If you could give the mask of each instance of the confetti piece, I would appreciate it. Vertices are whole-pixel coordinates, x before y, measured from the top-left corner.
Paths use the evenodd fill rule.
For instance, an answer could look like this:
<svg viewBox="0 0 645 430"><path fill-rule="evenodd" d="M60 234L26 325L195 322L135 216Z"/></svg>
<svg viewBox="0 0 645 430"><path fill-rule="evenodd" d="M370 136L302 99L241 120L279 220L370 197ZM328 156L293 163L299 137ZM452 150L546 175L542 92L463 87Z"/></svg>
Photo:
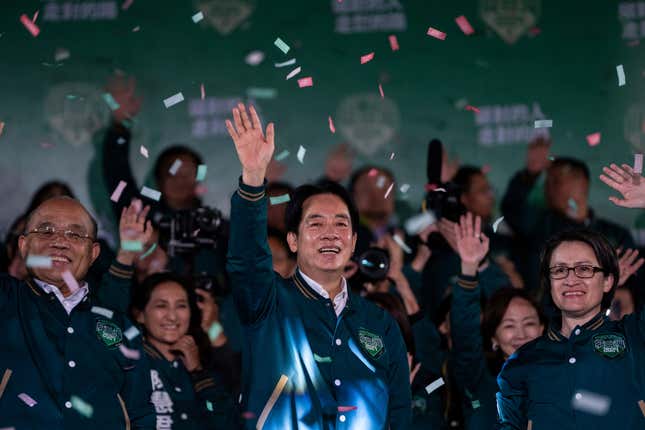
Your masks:
<svg viewBox="0 0 645 430"><path fill-rule="evenodd" d="M431 36L440 40L445 40L447 34L431 27L429 27L427 33L427 35Z"/></svg>
<svg viewBox="0 0 645 430"><path fill-rule="evenodd" d="M399 50L399 46L398 41L396 35L389 35L388 37L390 46L392 51L397 51Z"/></svg>
<svg viewBox="0 0 645 430"><path fill-rule="evenodd" d="M200 86L201 100L204 100L205 96L205 90L203 82Z"/></svg>
<svg viewBox="0 0 645 430"><path fill-rule="evenodd" d="M197 13L195 13L192 17L192 19L194 23L197 23L203 20L204 16L202 12L201 11Z"/></svg>
<svg viewBox="0 0 645 430"><path fill-rule="evenodd" d="M20 393L17 397L30 407L32 407L38 403L26 393Z"/></svg>
<svg viewBox="0 0 645 430"><path fill-rule="evenodd" d="M121 244L121 249L125 251L134 252L139 252L143 251L143 245L141 241L134 241L124 240Z"/></svg>
<svg viewBox="0 0 645 430"><path fill-rule="evenodd" d="M551 128L553 123L553 121L551 120L536 120L534 123L534 128Z"/></svg>
<svg viewBox="0 0 645 430"><path fill-rule="evenodd" d="M617 66L616 65L616 69L618 80L618 86L623 86L626 84L625 75L624 69L622 64Z"/></svg>
<svg viewBox="0 0 645 430"><path fill-rule="evenodd" d="M383 89L381 84L379 84L379 91L382 99L383 97L384 99L384 94Z"/></svg>
<svg viewBox="0 0 645 430"><path fill-rule="evenodd" d="M169 108L183 101L184 101L184 99L183 95L180 91L179 93L165 99L163 102L166 108Z"/></svg>
<svg viewBox="0 0 645 430"><path fill-rule="evenodd" d="M56 62L60 62L70 58L70 53L67 49L59 48L58 48L55 53L54 58Z"/></svg>
<svg viewBox="0 0 645 430"><path fill-rule="evenodd" d="M470 105L468 105L464 108L467 110L472 111L476 113L479 113L480 111L478 108Z"/></svg>
<svg viewBox="0 0 645 430"><path fill-rule="evenodd" d="M634 165L633 169L634 173L641 174L643 170L643 154L639 153L634 155Z"/></svg>
<svg viewBox="0 0 645 430"><path fill-rule="evenodd" d="M265 57L265 54L261 51L251 51L245 58L245 63L251 66L257 66L263 62Z"/></svg>
<svg viewBox="0 0 645 430"><path fill-rule="evenodd" d="M306 77L298 80L298 84L300 88L309 87L313 86L313 81L311 77Z"/></svg>
<svg viewBox="0 0 645 430"><path fill-rule="evenodd" d="M315 353L313 354L315 362L324 363L330 363L333 361L331 357L325 356L320 356Z"/></svg>
<svg viewBox="0 0 645 430"><path fill-rule="evenodd" d="M124 356L129 359L135 360L139 360L140 358L140 351L139 351L135 349L131 349L127 347L120 343L119 348L119 349L123 356Z"/></svg>
<svg viewBox="0 0 645 430"><path fill-rule="evenodd" d="M572 401L572 407L577 410L588 413L593 415L602 416L606 415L608 413L611 403L611 398L607 396L581 390L574 395Z"/></svg>
<svg viewBox="0 0 645 430"><path fill-rule="evenodd" d="M69 397L72 404L72 408L76 410L80 414L87 418L91 418L93 414L93 407L88 403L83 400L79 397L73 395Z"/></svg>
<svg viewBox="0 0 645 430"><path fill-rule="evenodd" d="M196 177L196 181L200 182L204 180L206 176L207 172L207 165L202 164L198 166Z"/></svg>
<svg viewBox="0 0 645 430"><path fill-rule="evenodd" d="M358 408L357 406L338 406L338 412L347 412L355 410L359 409Z"/></svg>
<svg viewBox="0 0 645 430"><path fill-rule="evenodd" d="M360 64L364 64L370 61L374 58L374 52L371 52L371 53L361 56L360 60Z"/></svg>
<svg viewBox="0 0 645 430"><path fill-rule="evenodd" d="M274 65L277 69L278 68L284 67L292 65L296 63L296 58L293 58L291 59L281 63L274 63Z"/></svg>
<svg viewBox="0 0 645 430"><path fill-rule="evenodd" d="M278 37L273 44L277 47L285 54L287 54L290 49L290 47L283 41Z"/></svg>
<svg viewBox="0 0 645 430"><path fill-rule="evenodd" d="M2 396L10 378L12 374L12 370L7 368L4 372L3 375L2 379L0 381L0 398L2 398Z"/></svg>
<svg viewBox="0 0 645 430"><path fill-rule="evenodd" d="M473 34L474 30L468 21L466 17L462 15L463 16L458 16L455 20L457 24L464 34L469 35Z"/></svg>
<svg viewBox="0 0 645 430"><path fill-rule="evenodd" d="M295 76L301 72L301 67L299 66L293 70L287 75L286 80L288 80Z"/></svg>
<svg viewBox="0 0 645 430"><path fill-rule="evenodd" d="M386 179L385 176L379 176L377 179L376 184L377 188L381 189L382 188L385 186Z"/></svg>
<svg viewBox="0 0 645 430"><path fill-rule="evenodd" d="M4 130L5 124L4 122L0 121L0 136L1 136Z"/></svg>
<svg viewBox="0 0 645 430"><path fill-rule="evenodd" d="M126 142L126 139L122 138L124 137L119 137L117 140L117 144L121 145L122 144Z"/></svg>
<svg viewBox="0 0 645 430"><path fill-rule="evenodd" d="M403 193L405 193L410 189L410 185L408 184L404 184L400 187L400 191Z"/></svg>
<svg viewBox="0 0 645 430"><path fill-rule="evenodd" d="M39 15L39 10L37 10L34 15L32 19L32 23L34 23L34 25Z"/></svg>
<svg viewBox="0 0 645 430"><path fill-rule="evenodd" d="M27 267L46 268L52 268L52 260L50 256L32 255L31 254L27 256L26 265Z"/></svg>
<svg viewBox="0 0 645 430"><path fill-rule="evenodd" d="M331 116L328 117L329 128L332 133L334 133L336 132L334 124Z"/></svg>
<svg viewBox="0 0 645 430"><path fill-rule="evenodd" d="M298 160L302 165L304 157L306 153L306 149L302 146L300 146L297 153L297 158Z"/></svg>
<svg viewBox="0 0 645 430"><path fill-rule="evenodd" d="M174 177L181 166L182 165L182 161L179 159L175 159L173 163L169 169L169 173Z"/></svg>
<svg viewBox="0 0 645 430"><path fill-rule="evenodd" d="M140 153L143 157L148 158L149 158L149 154L147 148L145 146L141 145L140 148Z"/></svg>
<svg viewBox="0 0 645 430"><path fill-rule="evenodd" d="M504 219L504 216L503 216L499 218L493 223L492 229L493 228L493 233L497 233L498 228L501 223Z"/></svg>
<svg viewBox="0 0 645 430"><path fill-rule="evenodd" d="M408 219L404 224L404 228L408 235L412 236L416 235L428 227L436 222L436 218L434 214L430 211L425 211Z"/></svg>
<svg viewBox="0 0 645 430"><path fill-rule="evenodd" d="M410 254L412 253L412 251L409 247L404 241L398 234L396 234L393 236L393 240L402 248L405 253Z"/></svg>
<svg viewBox="0 0 645 430"><path fill-rule="evenodd" d="M281 393L286 385L288 381L288 377L285 375L281 375L270 397L264 407L258 419L256 426L256 430L261 430L265 423L271 410L278 399Z"/></svg>
<svg viewBox="0 0 645 430"><path fill-rule="evenodd" d="M220 335L223 331L223 327L222 326L219 322L215 321L210 327L208 331L208 336L211 341L212 342L216 340Z"/></svg>
<svg viewBox="0 0 645 430"><path fill-rule="evenodd" d="M281 161L285 159L289 156L290 152L287 150L283 150L277 155L273 158L277 161Z"/></svg>
<svg viewBox="0 0 645 430"><path fill-rule="evenodd" d="M377 175L378 174L378 170L375 168L371 168L369 172L368 171L368 176L371 177L373 177Z"/></svg>
<svg viewBox="0 0 645 430"><path fill-rule="evenodd" d="M206 404L207 410L211 411L212 413L213 409L213 404L209 401L207 399Z"/></svg>
<svg viewBox="0 0 645 430"><path fill-rule="evenodd" d="M276 89L272 88L263 88L251 87L247 89L247 96L252 98L261 99L272 99L276 97L278 93Z"/></svg>
<svg viewBox="0 0 645 430"><path fill-rule="evenodd" d="M91 311L93 313L104 316L105 317L110 319L112 318L114 313L112 310L97 306L92 306Z"/></svg>
<svg viewBox="0 0 645 430"><path fill-rule="evenodd" d="M285 194L278 196L270 197L270 204L273 205L277 205L285 203L290 201L290 198L289 194Z"/></svg>
<svg viewBox="0 0 645 430"><path fill-rule="evenodd" d="M601 140L601 133L599 132L595 132L597 133L593 133L586 136L586 140L587 140L589 146L595 146L599 144Z"/></svg>
<svg viewBox="0 0 645 430"><path fill-rule="evenodd" d="M439 378L427 386L426 385L425 389L428 395L440 387L444 385L444 381L443 378Z"/></svg>
<svg viewBox="0 0 645 430"><path fill-rule="evenodd" d="M64 281L71 291L72 293L78 290L79 289L79 285L77 281L68 269L61 274L61 275Z"/></svg>
<svg viewBox="0 0 645 430"><path fill-rule="evenodd" d="M111 110L115 111L119 109L120 107L119 103L117 102L116 101L110 93L103 93L102 96L105 102L107 103Z"/></svg>
<svg viewBox="0 0 645 430"><path fill-rule="evenodd" d="M20 17L21 22L25 27L32 35L33 37L37 37L39 35L40 31L39 27L31 21L27 15L23 13Z"/></svg>
<svg viewBox="0 0 645 430"><path fill-rule="evenodd" d="M132 4L134 0L125 0L125 2L121 5L122 10L127 10Z"/></svg>
<svg viewBox="0 0 645 430"><path fill-rule="evenodd" d="M161 192L158 191L147 187L143 185L141 192L142 195L158 202L161 196Z"/></svg>
<svg viewBox="0 0 645 430"><path fill-rule="evenodd" d="M130 341L140 335L140 331L134 326L132 326L123 332L123 333L126 338Z"/></svg>
<svg viewBox="0 0 645 430"><path fill-rule="evenodd" d="M140 30L140 26L135 26L132 30L132 32L138 32Z"/></svg>
<svg viewBox="0 0 645 430"><path fill-rule="evenodd" d="M395 155L395 154L396 153L392 152L389 158L390 162L391 161L394 159Z"/></svg>
<svg viewBox="0 0 645 430"><path fill-rule="evenodd" d="M569 208L573 215L577 214L577 205L574 199L573 198L569 198L567 203Z"/></svg>
<svg viewBox="0 0 645 430"><path fill-rule="evenodd" d="M384 199L387 199L393 188L394 184L395 183L391 183L386 192L384 196Z"/></svg>
<svg viewBox="0 0 645 430"><path fill-rule="evenodd" d="M114 190L110 198L114 203L118 202L123 191L127 185L128 184L124 181L122 179Z"/></svg>

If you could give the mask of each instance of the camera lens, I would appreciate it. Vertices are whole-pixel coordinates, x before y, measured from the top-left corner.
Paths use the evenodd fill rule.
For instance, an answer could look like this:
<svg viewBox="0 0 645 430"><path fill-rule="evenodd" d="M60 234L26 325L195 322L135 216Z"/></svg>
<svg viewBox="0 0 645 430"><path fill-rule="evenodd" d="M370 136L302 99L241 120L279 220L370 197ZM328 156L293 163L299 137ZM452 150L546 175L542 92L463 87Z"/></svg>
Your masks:
<svg viewBox="0 0 645 430"><path fill-rule="evenodd" d="M386 278L389 268L390 263L389 260L389 256L386 250L380 248L372 247L367 250L362 254L361 254L357 260L360 273L370 281L379 281Z"/></svg>

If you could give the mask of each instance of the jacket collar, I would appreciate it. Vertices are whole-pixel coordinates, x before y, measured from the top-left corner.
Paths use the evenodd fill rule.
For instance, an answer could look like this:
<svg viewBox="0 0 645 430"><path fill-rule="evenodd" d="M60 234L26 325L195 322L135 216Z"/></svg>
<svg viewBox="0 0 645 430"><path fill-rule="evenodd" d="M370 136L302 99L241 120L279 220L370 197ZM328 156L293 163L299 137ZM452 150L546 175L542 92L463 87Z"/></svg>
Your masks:
<svg viewBox="0 0 645 430"><path fill-rule="evenodd" d="M310 300L329 300L322 296L311 287L303 277L298 267L294 274L291 279L292 279L296 287L302 295L306 298ZM353 303L352 296L349 286L347 282L347 301L345 307L346 310L353 310L352 301Z"/></svg>
<svg viewBox="0 0 645 430"><path fill-rule="evenodd" d="M605 323L605 318L602 311L595 315L592 319L580 327L583 331L596 331ZM554 327L554 324L552 324L548 331L547 336L550 340L558 342L567 341L568 339L562 335L560 331ZM560 326L560 324L557 325Z"/></svg>

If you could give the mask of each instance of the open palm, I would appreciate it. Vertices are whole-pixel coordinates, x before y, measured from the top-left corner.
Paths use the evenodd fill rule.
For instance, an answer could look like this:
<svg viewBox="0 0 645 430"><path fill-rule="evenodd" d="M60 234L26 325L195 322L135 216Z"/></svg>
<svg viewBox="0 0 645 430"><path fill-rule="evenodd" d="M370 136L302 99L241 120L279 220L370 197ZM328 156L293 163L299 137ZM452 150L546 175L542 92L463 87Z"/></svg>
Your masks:
<svg viewBox="0 0 645 430"><path fill-rule="evenodd" d="M609 167L603 167L604 174L600 175L600 180L615 190L621 193L623 198L613 197L609 197L610 201L618 206L633 208L645 208L645 178L635 173L629 165L624 164L620 167L612 163Z"/></svg>
<svg viewBox="0 0 645 430"><path fill-rule="evenodd" d="M485 234L481 233L481 219L478 215L473 222L473 217L470 212L465 215L460 217L460 223L454 226L456 239L457 251L463 264L479 265L489 251L489 240Z"/></svg>

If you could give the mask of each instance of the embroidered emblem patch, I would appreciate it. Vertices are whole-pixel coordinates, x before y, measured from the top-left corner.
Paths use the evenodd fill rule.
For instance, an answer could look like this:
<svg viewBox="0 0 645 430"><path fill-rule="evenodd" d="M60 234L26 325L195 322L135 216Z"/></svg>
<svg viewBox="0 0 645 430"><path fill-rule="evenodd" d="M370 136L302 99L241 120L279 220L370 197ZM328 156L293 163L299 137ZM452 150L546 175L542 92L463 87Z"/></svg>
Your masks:
<svg viewBox="0 0 645 430"><path fill-rule="evenodd" d="M622 355L626 349L626 344L625 337L621 334L597 334L592 339L594 350L601 355L610 358L615 358Z"/></svg>
<svg viewBox="0 0 645 430"><path fill-rule="evenodd" d="M99 340L100 340L108 347L114 347L122 342L123 336L121 329L115 324L113 322L102 319L98 319L96 325L96 334Z"/></svg>
<svg viewBox="0 0 645 430"><path fill-rule="evenodd" d="M381 337L365 329L362 328L358 330L359 343L360 342L363 348L372 358L376 359L380 357L385 350L383 341Z"/></svg>

